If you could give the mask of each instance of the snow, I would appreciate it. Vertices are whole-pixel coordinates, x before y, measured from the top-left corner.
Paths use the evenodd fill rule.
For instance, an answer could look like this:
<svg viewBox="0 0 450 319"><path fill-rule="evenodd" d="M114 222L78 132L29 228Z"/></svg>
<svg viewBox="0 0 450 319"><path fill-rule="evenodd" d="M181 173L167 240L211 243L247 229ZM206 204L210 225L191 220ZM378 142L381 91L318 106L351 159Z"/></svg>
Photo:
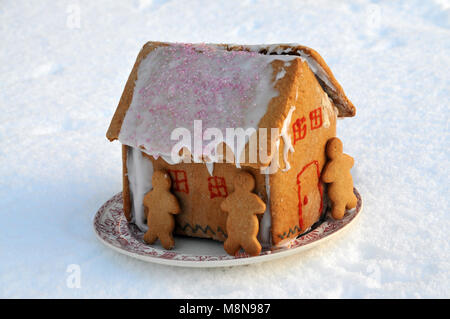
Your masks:
<svg viewBox="0 0 450 319"><path fill-rule="evenodd" d="M450 1L306 1L228 1L220 2L188 1L66 1L3 1L0 7L0 110L0 199L0 297L45 297L256 298L385 298L450 298L449 193ZM357 225L338 239L297 255L257 265L222 269L185 269L145 263L114 252L96 240L91 224L94 214L105 201L121 190L121 156L119 143L108 143L105 134L135 59L142 45L149 40L181 42L243 43L247 44L297 42L312 47L322 54L357 109L357 117L338 121L338 134L344 143L344 151L355 157L354 181L364 200L364 210ZM71 268L81 270L79 289L70 282Z"/></svg>

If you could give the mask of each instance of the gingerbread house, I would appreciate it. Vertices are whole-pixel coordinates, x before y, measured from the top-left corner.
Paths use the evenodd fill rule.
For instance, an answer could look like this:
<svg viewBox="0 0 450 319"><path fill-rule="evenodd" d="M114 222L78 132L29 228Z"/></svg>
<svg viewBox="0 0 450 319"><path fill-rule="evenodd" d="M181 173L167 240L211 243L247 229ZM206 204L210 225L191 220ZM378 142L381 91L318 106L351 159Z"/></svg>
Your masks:
<svg viewBox="0 0 450 319"><path fill-rule="evenodd" d="M336 135L336 117L354 117L355 108L345 95L341 87L320 55L312 49L294 44L260 45L190 44L147 42L141 50L134 65L107 133L107 137L111 142L117 139L122 143L124 212L128 220L134 223L143 231L147 229L145 209L143 205L144 195L152 189L152 173L157 170L169 172L172 182L172 192L178 199L182 212L176 216L176 234L208 238L223 241L227 238L226 215L220 208L221 203L233 190L233 177L242 170L246 170L254 176L256 183L255 192L266 203L266 211L259 219L260 223L258 239L264 245L280 245L306 231L319 220L326 207L326 187L320 180L320 175L326 161L325 148L327 141ZM244 142L236 146L225 137L217 137L208 144L214 151L205 156L204 147L195 151L191 145L173 139L173 131L181 127L193 134L192 141L204 138L208 128L214 128L224 132L230 128L252 129ZM251 160L251 142L257 140L257 156ZM202 122L202 128L195 133L197 120ZM182 154L177 161L173 161L173 154ZM262 131L267 135L263 142Z"/></svg>

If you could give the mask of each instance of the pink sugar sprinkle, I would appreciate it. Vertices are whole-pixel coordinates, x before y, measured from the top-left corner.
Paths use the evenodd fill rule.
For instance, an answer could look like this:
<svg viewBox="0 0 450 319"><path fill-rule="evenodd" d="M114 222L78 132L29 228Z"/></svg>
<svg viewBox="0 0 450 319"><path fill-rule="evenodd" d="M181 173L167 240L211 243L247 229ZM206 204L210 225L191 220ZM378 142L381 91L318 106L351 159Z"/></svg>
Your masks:
<svg viewBox="0 0 450 319"><path fill-rule="evenodd" d="M134 104L135 108L133 112L135 118L130 127L143 127L138 131L141 139L144 143L147 150L151 149L170 154L171 143L169 143L170 132L177 127L192 128L194 120L199 119L203 120L203 129L210 127L216 127L225 131L226 127L242 127L247 108L254 108L254 98L258 84L262 78L261 73L266 72L268 63L257 52L239 51L228 51L203 44L198 45L186 44L176 44L166 47L161 47L151 52L146 59L151 59L147 66L150 71L146 73L145 78L137 81L142 81L142 86L136 91L139 102ZM129 139L136 140L136 135L124 129L123 140Z"/></svg>

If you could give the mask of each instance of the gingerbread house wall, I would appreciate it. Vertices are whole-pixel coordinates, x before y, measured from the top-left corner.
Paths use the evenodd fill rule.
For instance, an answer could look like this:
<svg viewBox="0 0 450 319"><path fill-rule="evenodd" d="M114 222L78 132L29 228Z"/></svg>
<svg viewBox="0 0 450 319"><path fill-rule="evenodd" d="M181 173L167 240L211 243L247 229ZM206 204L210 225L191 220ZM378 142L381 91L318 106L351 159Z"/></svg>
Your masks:
<svg viewBox="0 0 450 319"><path fill-rule="evenodd" d="M301 70L295 84L296 92L291 93L288 101L289 105L295 106L288 130L294 152L287 155L291 166L287 171L280 170L270 176L270 185L271 193L270 202L272 219L271 224L273 245L280 244L291 239L304 232L320 218L323 206L324 186L320 181L320 173L326 161L325 147L329 138L336 136L336 125L337 111L306 63L302 63ZM279 153L278 162L283 163L283 154ZM284 149L281 144L280 149Z"/></svg>
<svg viewBox="0 0 450 319"><path fill-rule="evenodd" d="M141 230L146 231L144 208L141 203L144 194L151 189L151 175L153 171L160 170L166 171L171 176L172 184L172 191L179 201L182 212L176 216L176 234L205 238L210 238L221 241L226 240L226 214L220 210L221 201L230 193L234 191L233 181L236 174L243 169L249 172L255 177L255 188L254 192L260 196L265 203L268 199L264 176L259 169L249 168L237 168L235 164L223 163L215 163L213 167L213 174L211 175L206 165L201 163L189 163L169 164L162 158L155 159L135 148L124 146L123 151L124 169L123 184L124 210L128 220L134 222ZM140 174L140 181L136 182L138 178L135 174ZM140 161L139 165L136 161ZM262 236L268 238L270 236Z"/></svg>

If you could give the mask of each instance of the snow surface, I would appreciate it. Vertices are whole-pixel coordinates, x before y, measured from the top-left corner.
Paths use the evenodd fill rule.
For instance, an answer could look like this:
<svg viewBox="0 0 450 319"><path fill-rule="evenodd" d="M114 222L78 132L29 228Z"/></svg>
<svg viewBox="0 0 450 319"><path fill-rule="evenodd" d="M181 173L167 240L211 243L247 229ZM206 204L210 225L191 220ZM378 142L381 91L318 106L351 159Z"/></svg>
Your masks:
<svg viewBox="0 0 450 319"><path fill-rule="evenodd" d="M239 298L243 297L306 298L379 298L384 297L405 298L450 297L449 196L450 1L432 1L274 1L144 1L74 1L2 1L0 5L0 199L0 297L188 297ZM298 42L316 49L325 59L357 108L357 117L339 121L338 134L344 143L344 150L355 157L354 180L364 200L364 210L358 224L341 238L304 253L267 263L227 269L185 269L145 263L114 252L96 240L91 224L94 214L105 201L121 190L121 166L120 143L108 143L105 134L133 63L142 45L149 40L188 42L263 43ZM71 263L81 268L81 288L70 288L67 282Z"/></svg>

